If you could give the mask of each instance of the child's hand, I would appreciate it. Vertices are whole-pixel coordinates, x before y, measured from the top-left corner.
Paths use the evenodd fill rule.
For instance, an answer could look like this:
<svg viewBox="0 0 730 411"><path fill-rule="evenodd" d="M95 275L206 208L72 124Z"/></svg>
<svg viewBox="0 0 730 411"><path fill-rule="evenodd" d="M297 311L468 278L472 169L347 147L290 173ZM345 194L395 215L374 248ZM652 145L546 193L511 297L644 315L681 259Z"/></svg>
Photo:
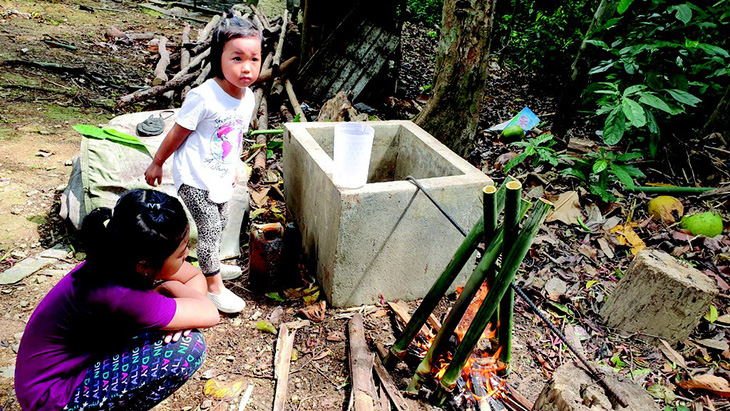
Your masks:
<svg viewBox="0 0 730 411"><path fill-rule="evenodd" d="M151 186L155 187L162 182L163 171L161 166L158 165L153 161L147 169L144 174L146 182Z"/></svg>
<svg viewBox="0 0 730 411"><path fill-rule="evenodd" d="M176 330L167 332L163 338L163 343L177 342L180 338L182 336L188 337L192 330L191 329L187 329L185 330Z"/></svg>

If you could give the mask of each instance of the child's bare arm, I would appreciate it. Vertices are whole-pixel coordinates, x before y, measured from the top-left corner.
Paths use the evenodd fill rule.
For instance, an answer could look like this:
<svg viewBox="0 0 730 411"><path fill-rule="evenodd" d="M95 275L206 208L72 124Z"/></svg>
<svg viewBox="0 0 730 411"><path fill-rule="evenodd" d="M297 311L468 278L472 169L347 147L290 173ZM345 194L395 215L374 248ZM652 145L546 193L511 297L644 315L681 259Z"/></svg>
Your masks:
<svg viewBox="0 0 730 411"><path fill-rule="evenodd" d="M178 330L194 328L206 328L215 325L219 322L219 317L218 310L210 299L205 295L178 281L167 281L158 288L160 292L174 298L176 305L176 311L174 317L167 326L163 327L164 330Z"/></svg>
<svg viewBox="0 0 730 411"><path fill-rule="evenodd" d="M197 268L188 262L184 262L179 270L173 275L168 278L164 278L164 280L171 280L178 281L190 287L204 295L207 293L207 283L201 271Z"/></svg>
<svg viewBox="0 0 730 411"><path fill-rule="evenodd" d="M189 135L192 132L176 123L166 136L156 153L151 164L145 172L145 178L147 183L152 186L156 186L162 182L162 167L165 161L179 148Z"/></svg>

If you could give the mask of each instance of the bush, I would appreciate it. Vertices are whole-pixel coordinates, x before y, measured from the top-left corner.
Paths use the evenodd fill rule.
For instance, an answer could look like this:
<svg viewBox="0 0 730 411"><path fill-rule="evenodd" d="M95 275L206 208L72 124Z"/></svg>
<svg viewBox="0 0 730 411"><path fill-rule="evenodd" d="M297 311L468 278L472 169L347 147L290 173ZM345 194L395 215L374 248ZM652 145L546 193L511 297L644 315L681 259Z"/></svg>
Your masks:
<svg viewBox="0 0 730 411"><path fill-rule="evenodd" d="M429 27L437 27L441 25L442 21L443 0L408 0L408 11L410 15L409 21L417 22Z"/></svg>

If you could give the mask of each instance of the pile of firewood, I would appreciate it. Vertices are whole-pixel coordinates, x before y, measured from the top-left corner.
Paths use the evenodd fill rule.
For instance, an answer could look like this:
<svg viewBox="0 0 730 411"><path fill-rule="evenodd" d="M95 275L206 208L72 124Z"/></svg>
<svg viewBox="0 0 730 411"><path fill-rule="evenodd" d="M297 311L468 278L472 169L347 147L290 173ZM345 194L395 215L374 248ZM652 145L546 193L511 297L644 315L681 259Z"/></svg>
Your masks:
<svg viewBox="0 0 730 411"><path fill-rule="evenodd" d="M191 27L187 24L182 32L180 44L173 45L165 36L155 36L149 43L150 50L155 50L159 55L154 71L152 86L121 97L116 105L117 109L163 96L165 101L172 102L176 94L182 99L191 88L200 84L208 77L210 69L209 55L212 32L224 17L216 14L198 33L196 42L190 40ZM287 12L273 20L268 19L254 6L249 6L252 12L243 14L234 8L233 13L239 17L252 20L262 32L264 36L263 60L261 73L254 87L258 114L255 123L257 129L267 129L269 106L266 96L278 97L283 120L290 121L294 118L281 96L285 90L295 114L300 116L301 121L306 121L295 95L291 81L282 78L283 74L294 67L296 56L282 62L284 40L287 33L296 32L296 25L289 24ZM180 49L179 58L179 71L173 74L168 72L171 62L171 54L169 49L170 45ZM107 36L123 41L131 37L113 27L107 29Z"/></svg>

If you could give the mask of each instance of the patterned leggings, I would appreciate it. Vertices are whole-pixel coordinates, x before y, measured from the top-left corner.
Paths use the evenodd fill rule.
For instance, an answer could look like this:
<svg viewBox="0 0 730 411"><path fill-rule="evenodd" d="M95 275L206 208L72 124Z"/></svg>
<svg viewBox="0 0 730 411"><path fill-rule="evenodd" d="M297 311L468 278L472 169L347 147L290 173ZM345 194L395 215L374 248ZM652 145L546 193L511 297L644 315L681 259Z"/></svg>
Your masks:
<svg viewBox="0 0 730 411"><path fill-rule="evenodd" d="M158 332L143 334L134 338L128 347L121 352L107 357L88 368L82 384L74 391L71 399L64 409L69 411L114 410L149 410L181 387L202 364L206 355L206 346L202 334L195 329L186 337L181 337L178 341L165 344Z"/></svg>
<svg viewBox="0 0 730 411"><path fill-rule="evenodd" d="M198 234L197 255L200 268L203 274L208 277L218 274L220 270L219 254L223 229L228 221L228 203L215 203L209 200L207 191L183 184L178 191L179 196L183 201L190 212L196 225Z"/></svg>

